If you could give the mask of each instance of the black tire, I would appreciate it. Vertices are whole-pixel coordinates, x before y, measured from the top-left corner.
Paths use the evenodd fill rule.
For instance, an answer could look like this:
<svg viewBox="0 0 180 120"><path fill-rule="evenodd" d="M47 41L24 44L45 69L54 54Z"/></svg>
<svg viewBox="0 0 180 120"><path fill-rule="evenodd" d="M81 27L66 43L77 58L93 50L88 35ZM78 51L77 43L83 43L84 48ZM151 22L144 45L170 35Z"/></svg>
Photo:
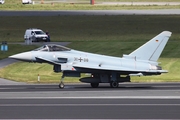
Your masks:
<svg viewBox="0 0 180 120"><path fill-rule="evenodd" d="M59 88L62 89L64 88L64 83L62 82L59 84Z"/></svg>
<svg viewBox="0 0 180 120"><path fill-rule="evenodd" d="M111 89L112 88L118 88L119 84L117 81L114 81L110 82Z"/></svg>
<svg viewBox="0 0 180 120"><path fill-rule="evenodd" d="M91 87L94 88L95 88L99 87L99 83L91 83Z"/></svg>

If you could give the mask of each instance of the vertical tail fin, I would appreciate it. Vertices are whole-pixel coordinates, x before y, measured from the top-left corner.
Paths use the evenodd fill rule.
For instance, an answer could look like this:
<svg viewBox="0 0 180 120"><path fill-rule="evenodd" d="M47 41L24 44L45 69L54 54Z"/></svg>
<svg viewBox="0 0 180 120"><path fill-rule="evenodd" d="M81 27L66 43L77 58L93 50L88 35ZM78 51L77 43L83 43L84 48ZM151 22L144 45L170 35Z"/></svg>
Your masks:
<svg viewBox="0 0 180 120"><path fill-rule="evenodd" d="M153 38L149 41L131 53L130 52L129 56L133 56L137 58L142 60L157 61L161 54L168 40L171 35L171 32L167 31L164 31L158 35L157 36Z"/></svg>

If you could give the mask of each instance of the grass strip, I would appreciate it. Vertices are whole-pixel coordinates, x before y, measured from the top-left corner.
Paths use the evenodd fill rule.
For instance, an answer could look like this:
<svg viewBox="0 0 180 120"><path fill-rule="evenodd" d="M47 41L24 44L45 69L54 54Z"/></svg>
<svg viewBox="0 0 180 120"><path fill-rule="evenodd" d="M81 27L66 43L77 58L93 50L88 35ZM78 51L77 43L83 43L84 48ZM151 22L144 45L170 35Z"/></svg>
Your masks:
<svg viewBox="0 0 180 120"><path fill-rule="evenodd" d="M166 29L174 33L170 39L175 41L179 39L179 30L180 22L179 23L180 15L159 15L155 16L151 15L133 15L111 16L88 16L84 15L82 16L29 16L25 17L21 16L1 16L0 23L1 23L0 32L0 40L10 42L24 42L24 34L26 29L31 28L39 28L45 31L48 30L51 36L51 40L55 42L70 41L72 42L77 41L135 41L146 41L150 38L153 37Z"/></svg>
<svg viewBox="0 0 180 120"><path fill-rule="evenodd" d="M41 2L41 0L35 0L35 4L29 4L23 5L21 1L19 0L6 0L5 4L1 5L0 6L0 10L20 10L18 11L25 10L118 10L127 9L125 10L134 9L179 9L180 7L179 5L169 5L168 3L164 5L155 5L157 4L149 5L133 5L133 3L136 2L180 2L177 0L170 1L168 0L137 0L129 1L132 5L103 5L102 2L128 2L128 1L122 0L107 0L109 1L103 0L95 0L95 5L90 5L90 0L75 0L77 1L72 0L68 0L61 2L60 2L56 0L44 0L44 2L42 2L47 4L40 4Z"/></svg>
<svg viewBox="0 0 180 120"><path fill-rule="evenodd" d="M4 41L5 40L9 42L24 42L23 37L26 29L32 27L40 28L44 30L48 30L50 33L52 41L71 41L72 43L68 45L68 47L79 50L107 55L118 56L119 58L123 54L128 54L153 37L161 32L165 30L169 30L173 33L166 47L161 56L160 62L162 62L162 68L169 70L169 74L164 74L160 76L148 77L133 77L133 81L172 81L178 81L180 77L178 71L180 71L179 65L180 55L179 53L180 49L179 31L180 21L179 23L180 16L176 15L147 16L138 16L132 15L128 16L83 16L67 16L45 17L1 17L0 21L1 25L0 30L0 39ZM53 73L52 66L44 64L32 64L20 62L9 66L5 68L0 70L0 77L18 81L37 82L37 74L41 74L41 82L59 82L61 74ZM9 44L9 51L5 53L0 52L1 58L5 58L10 55L21 52L31 50L38 46L28 46ZM73 81L77 82L79 78L68 78L67 81L71 82Z"/></svg>

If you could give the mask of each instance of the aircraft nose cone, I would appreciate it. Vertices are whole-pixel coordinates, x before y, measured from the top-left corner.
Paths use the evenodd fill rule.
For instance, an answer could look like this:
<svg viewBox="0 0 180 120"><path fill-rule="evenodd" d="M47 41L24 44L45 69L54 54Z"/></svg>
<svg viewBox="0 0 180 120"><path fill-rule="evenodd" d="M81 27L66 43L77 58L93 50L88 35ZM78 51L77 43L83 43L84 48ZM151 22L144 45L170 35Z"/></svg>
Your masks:
<svg viewBox="0 0 180 120"><path fill-rule="evenodd" d="M30 52L25 52L23 53L16 54L14 55L8 57L14 59L15 59L23 61L32 61L32 53Z"/></svg>

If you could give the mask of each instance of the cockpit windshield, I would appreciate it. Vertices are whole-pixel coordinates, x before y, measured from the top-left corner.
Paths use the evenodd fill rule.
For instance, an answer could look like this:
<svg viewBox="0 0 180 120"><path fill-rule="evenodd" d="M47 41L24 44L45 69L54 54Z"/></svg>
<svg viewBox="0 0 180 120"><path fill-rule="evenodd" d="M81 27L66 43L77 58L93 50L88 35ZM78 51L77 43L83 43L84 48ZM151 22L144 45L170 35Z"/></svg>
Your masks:
<svg viewBox="0 0 180 120"><path fill-rule="evenodd" d="M52 52L55 51L53 52L58 51L70 51L71 49L60 45L50 44L46 45L45 45L41 47L34 50L35 51L45 51Z"/></svg>

